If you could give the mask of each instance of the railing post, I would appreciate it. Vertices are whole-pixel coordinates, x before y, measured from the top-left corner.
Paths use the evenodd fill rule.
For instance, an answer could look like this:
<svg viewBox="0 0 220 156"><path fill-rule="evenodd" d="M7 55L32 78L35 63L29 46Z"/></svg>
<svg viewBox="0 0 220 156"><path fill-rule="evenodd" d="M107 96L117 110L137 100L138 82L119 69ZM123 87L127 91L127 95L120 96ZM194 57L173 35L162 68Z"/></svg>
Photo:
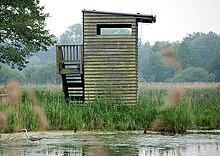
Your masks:
<svg viewBox="0 0 220 156"><path fill-rule="evenodd" d="M56 45L56 53L57 57L56 58L57 70L61 75L63 70L73 70L71 69L72 67L74 71L75 69L74 65L75 67L76 65L78 69L80 74L83 74L83 45L75 44L77 45Z"/></svg>
<svg viewBox="0 0 220 156"><path fill-rule="evenodd" d="M57 54L56 61L57 70L60 74L60 70L62 67L62 50L61 46L57 45L59 46L56 46L56 56Z"/></svg>

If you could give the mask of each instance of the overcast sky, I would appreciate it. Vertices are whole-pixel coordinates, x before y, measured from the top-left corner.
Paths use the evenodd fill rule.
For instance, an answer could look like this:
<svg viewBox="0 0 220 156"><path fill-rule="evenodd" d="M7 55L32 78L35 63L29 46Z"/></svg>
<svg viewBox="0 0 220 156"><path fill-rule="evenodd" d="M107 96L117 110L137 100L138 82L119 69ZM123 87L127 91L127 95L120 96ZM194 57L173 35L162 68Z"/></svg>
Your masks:
<svg viewBox="0 0 220 156"><path fill-rule="evenodd" d="M59 36L67 30L69 26L78 23L82 23L82 14L81 10L85 9L87 10L106 11L117 12L130 13L153 14L157 16L157 22L153 24L147 24L139 23L139 36L143 42L148 41L152 44L156 41L171 41L182 40L182 38L187 36L187 34L191 34L194 32L206 32L212 31L220 35L220 0L77 0L41 0L41 5L45 5L45 12L50 13L50 17L47 21L47 27L54 35Z"/></svg>

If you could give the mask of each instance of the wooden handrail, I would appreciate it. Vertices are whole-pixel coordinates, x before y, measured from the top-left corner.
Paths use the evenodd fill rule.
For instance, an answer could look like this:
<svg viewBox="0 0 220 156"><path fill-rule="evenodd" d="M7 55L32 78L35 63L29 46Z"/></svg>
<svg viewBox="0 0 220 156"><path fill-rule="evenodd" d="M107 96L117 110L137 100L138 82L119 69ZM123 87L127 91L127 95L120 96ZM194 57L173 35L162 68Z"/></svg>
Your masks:
<svg viewBox="0 0 220 156"><path fill-rule="evenodd" d="M57 70L60 71L62 69L63 65L63 63L68 62L79 62L80 71L81 75L83 71L83 45L81 44L65 44L61 45L56 45L56 53L57 57L56 55L57 61Z"/></svg>
<svg viewBox="0 0 220 156"><path fill-rule="evenodd" d="M58 44L55 46L82 46L82 44Z"/></svg>

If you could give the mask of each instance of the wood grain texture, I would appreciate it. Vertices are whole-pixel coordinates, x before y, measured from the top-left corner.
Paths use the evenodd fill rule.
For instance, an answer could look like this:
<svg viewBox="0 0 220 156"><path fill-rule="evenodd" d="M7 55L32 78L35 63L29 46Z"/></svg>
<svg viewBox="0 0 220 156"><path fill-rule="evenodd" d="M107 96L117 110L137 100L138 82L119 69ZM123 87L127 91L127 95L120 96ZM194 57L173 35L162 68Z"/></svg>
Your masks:
<svg viewBox="0 0 220 156"><path fill-rule="evenodd" d="M84 28L83 37L83 45L84 51L83 56L84 64L84 75L85 85L84 83L85 91L85 101L93 100L98 97L102 97L110 99L114 97L117 99L117 95L126 103L137 103L138 97L138 89L137 60L138 55L137 52L137 20L133 17L129 17L114 15L106 15L94 13L88 13L84 12L83 19ZM117 27L121 25L131 25L131 34L121 35L109 34L111 35L99 35L97 30L100 25L109 27L113 25L114 23Z"/></svg>

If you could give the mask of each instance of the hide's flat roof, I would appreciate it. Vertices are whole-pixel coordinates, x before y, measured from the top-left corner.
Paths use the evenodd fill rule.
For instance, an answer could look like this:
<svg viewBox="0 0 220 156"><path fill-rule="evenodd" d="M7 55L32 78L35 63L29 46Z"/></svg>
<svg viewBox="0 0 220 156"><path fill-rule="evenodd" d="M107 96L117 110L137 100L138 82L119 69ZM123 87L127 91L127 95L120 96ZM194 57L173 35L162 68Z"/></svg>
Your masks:
<svg viewBox="0 0 220 156"><path fill-rule="evenodd" d="M113 15L124 16L133 17L137 19L139 21L137 22L150 23L155 23L156 21L156 16L154 15L149 15L137 13L138 14L129 13L113 12L102 11L90 10L82 10L82 12L92 13L103 14Z"/></svg>

